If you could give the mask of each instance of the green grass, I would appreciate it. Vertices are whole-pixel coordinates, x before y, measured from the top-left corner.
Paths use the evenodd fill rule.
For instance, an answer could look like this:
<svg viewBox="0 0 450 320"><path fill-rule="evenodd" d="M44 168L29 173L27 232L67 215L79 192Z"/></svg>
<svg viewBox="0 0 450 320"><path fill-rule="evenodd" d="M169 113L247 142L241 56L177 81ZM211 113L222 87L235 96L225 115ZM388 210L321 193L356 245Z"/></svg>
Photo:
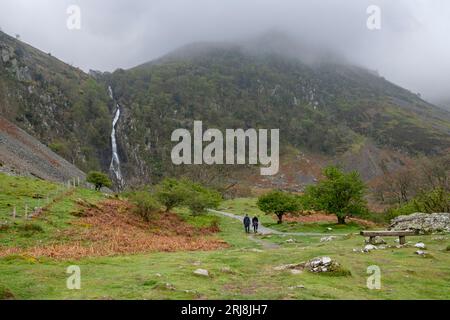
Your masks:
<svg viewBox="0 0 450 320"><path fill-rule="evenodd" d="M5 227L0 228L0 246L5 246L26 247L36 245L36 243L43 244L53 241L60 231L65 229L71 227L70 222L75 218L70 213L76 210L76 205L75 201L80 198L90 201L98 201L104 198L102 194L94 191L80 188L69 190L62 185L31 178L15 177L0 174L0 217ZM25 219L24 210L17 205L24 203L28 204L29 208L48 205L48 210L43 213L38 219ZM12 208L16 205L17 215L16 219L12 218ZM34 198L36 194L46 196L40 200ZM50 195L47 203L46 195ZM59 242L65 240L58 237Z"/></svg>
<svg viewBox="0 0 450 320"><path fill-rule="evenodd" d="M320 223L310 223L288 222L284 221L281 225L277 223L277 219L275 215L268 215L259 210L256 204L257 198L236 198L238 199L228 200L221 205L220 210L240 215L248 214L252 217L256 215L264 226L280 231L285 232L325 233L325 235L328 233L354 233L366 228L354 222L349 222L343 226L336 223L330 223L326 222ZM329 230L330 227L333 230Z"/></svg>
<svg viewBox="0 0 450 320"><path fill-rule="evenodd" d="M449 241L435 239L431 236L406 237L413 244L418 240L426 243L429 259L413 254L417 250L413 246L374 251L370 253L353 252L353 248L361 249L364 245L364 239L357 235L342 236L331 242L319 242L320 237L308 237L272 235L250 237L245 234L239 221L211 214L192 216L185 210L178 210L179 215L189 223L200 228L217 221L221 229L219 236L230 244L229 248L215 251L179 252L166 252L98 258L85 258L74 261L58 261L48 258L35 259L27 256L11 255L0 259L0 298L33 299L450 299L448 284L450 280L450 256L446 250ZM44 231L38 231L28 239L35 244L52 231L52 223L63 228L70 219L76 219L68 213L73 209L73 199L78 196L93 200L101 195L85 190L77 190L75 194L54 208L44 221L32 221L41 225ZM285 264L302 262L318 256L329 256L341 264L342 270L333 276L328 276L306 272L295 275L287 271L276 271L273 267ZM77 264L81 269L81 290L66 289L67 267ZM377 265L381 270L381 290L369 290L366 286L368 276L367 267ZM252 199L229 201L223 206L253 212ZM206 278L192 274L198 268L207 269L212 276ZM6 237L0 232L0 244L12 246L14 239ZM277 244L276 248L268 250L264 243ZM387 238L388 244L395 245L394 238ZM305 289L292 289L298 285L303 285ZM15 234L19 241L23 240L21 235ZM269 216L262 221L268 222Z"/></svg>

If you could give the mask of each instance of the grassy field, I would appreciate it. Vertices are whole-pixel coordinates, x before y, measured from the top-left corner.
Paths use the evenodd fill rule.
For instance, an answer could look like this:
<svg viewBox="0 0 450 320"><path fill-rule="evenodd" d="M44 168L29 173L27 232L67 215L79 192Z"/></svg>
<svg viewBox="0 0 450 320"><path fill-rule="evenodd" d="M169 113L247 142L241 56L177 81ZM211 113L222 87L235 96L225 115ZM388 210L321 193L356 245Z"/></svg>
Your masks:
<svg viewBox="0 0 450 320"><path fill-rule="evenodd" d="M413 244L417 241L423 241L427 246L428 255L424 257L413 254L416 250L413 246L373 251L369 253L353 252L354 248L361 249L364 244L363 238L357 235L341 236L330 242L319 242L320 237L263 236L246 236L239 221L211 214L195 217L181 209L178 213L187 223L200 227L209 225L213 221L218 221L221 230L219 236L229 244L229 248L212 251L162 252L104 257L88 257L77 260L56 260L46 257L36 258L24 255L11 255L0 258L0 298L33 299L450 299L450 252L446 250L450 243L449 237L424 236L406 238ZM57 230L71 227L70 221L77 218L69 214L75 207L75 199L82 198L97 201L102 199L103 195L87 190L75 189L72 194L57 202L46 212L45 219L36 219L32 222L43 226L41 231L29 234L16 230L17 226L0 231L0 249L15 245L27 246L48 241ZM0 175L1 220L9 219L10 203L33 199L32 192L54 188L58 186L34 180L21 180ZM329 256L339 262L352 275L336 276L303 272L297 275L287 271L275 271L274 267L284 264L301 262L318 256ZM70 290L66 288L67 268L75 264L81 268L81 290ZM367 268L375 264L381 268L381 290L369 290L366 285L368 275ZM234 206L237 211L244 210L249 213L256 209L252 199L238 199L224 203L222 210ZM198 268L207 269L210 273L210 277L197 276L192 272ZM271 217L260 215L264 223L270 223ZM351 226L341 232L352 233L355 226ZM388 238L389 244L394 244L394 238Z"/></svg>

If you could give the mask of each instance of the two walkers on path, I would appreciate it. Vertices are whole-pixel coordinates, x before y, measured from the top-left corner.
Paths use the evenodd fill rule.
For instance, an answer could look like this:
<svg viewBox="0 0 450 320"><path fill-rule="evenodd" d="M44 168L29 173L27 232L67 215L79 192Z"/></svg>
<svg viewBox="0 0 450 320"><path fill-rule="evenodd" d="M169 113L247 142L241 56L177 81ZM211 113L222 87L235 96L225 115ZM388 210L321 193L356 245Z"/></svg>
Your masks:
<svg viewBox="0 0 450 320"><path fill-rule="evenodd" d="M250 233L250 224L252 224L254 233L257 233L258 229L259 221L257 217L255 215L251 221L250 218L247 213L243 220L244 225L246 234L247 233Z"/></svg>

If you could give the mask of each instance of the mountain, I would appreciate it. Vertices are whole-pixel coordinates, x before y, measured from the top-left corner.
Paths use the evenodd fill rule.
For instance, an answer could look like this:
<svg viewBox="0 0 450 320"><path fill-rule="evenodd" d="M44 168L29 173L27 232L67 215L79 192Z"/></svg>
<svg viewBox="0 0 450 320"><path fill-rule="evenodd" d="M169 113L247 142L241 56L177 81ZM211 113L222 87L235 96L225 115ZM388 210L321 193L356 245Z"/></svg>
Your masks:
<svg viewBox="0 0 450 320"><path fill-rule="evenodd" d="M0 33L0 98L1 114L41 140L57 152L84 170L99 169L108 170L111 159L110 136L117 102L121 110L116 129L118 151L125 180L130 185L157 180L166 175L188 174L206 179L231 173L230 167L172 166L169 153L174 144L170 140L172 130L179 128L192 129L194 120L202 120L206 128L279 128L283 155L290 159L293 154L287 150L308 154L313 159L343 163L345 167L361 169L368 179L382 172L382 166L393 169L403 164L404 158L422 154L429 155L443 153L450 145L450 113L423 100L418 96L386 80L375 72L350 64L341 58L319 49L308 50L306 45L290 45L289 39L279 37L273 42L274 37L241 43L202 43L185 46L163 57L128 70L119 69L112 73L93 72L89 75L6 35ZM241 178L252 174L252 168L244 168L245 173L238 173ZM114 101L108 95L108 86L112 88Z"/></svg>
<svg viewBox="0 0 450 320"><path fill-rule="evenodd" d="M110 160L109 137L111 129L110 109L112 105L104 87L84 72L60 61L47 53L42 52L1 32L0 33L0 114L22 128L68 160L84 170L105 168Z"/></svg>
<svg viewBox="0 0 450 320"><path fill-rule="evenodd" d="M227 128L280 128L280 135L283 145L289 145L301 150L336 157L367 143L381 149L386 149L411 155L440 153L450 146L450 113L423 101L416 95L393 84L369 70L343 63L319 61L305 63L301 60L275 52L254 50L234 44L206 44L202 43L185 47L157 60L141 65L129 70L118 70L111 74L105 74L100 81L111 84L114 88L117 98L126 111L121 128L122 136L128 137L122 143L127 158L132 159L140 156L148 168L157 171L159 167L170 167L167 163L170 133L176 128L192 128L193 121L200 119L210 127L222 129ZM128 154L131 145L140 146Z"/></svg>
<svg viewBox="0 0 450 320"><path fill-rule="evenodd" d="M47 147L42 144L36 139L5 119L0 116L0 172L4 172L23 175L31 175L46 180L58 182L66 182L70 180L77 179L84 180L85 174L75 166L56 154Z"/></svg>

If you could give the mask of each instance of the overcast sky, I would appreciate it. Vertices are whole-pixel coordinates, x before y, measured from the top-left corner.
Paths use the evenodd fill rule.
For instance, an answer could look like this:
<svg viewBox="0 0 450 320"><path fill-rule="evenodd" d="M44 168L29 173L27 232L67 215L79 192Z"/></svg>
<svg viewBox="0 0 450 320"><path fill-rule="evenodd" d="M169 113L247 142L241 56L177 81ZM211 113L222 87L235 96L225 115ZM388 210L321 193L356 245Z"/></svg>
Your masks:
<svg viewBox="0 0 450 320"><path fill-rule="evenodd" d="M351 61L379 71L386 78L415 92L420 92L426 98L435 101L442 98L450 100L450 1L445 0L244 0L0 0L0 28L11 35L20 34L22 40L67 62L86 70L93 69L112 72L115 68L128 68L158 57L182 45L196 41L229 41L251 37L276 29L328 46L345 55ZM365 23L369 15L365 12L369 5L378 5L381 10L381 30L370 31ZM73 4L78 5L81 10L81 30L69 30L66 25L68 17L67 8Z"/></svg>

